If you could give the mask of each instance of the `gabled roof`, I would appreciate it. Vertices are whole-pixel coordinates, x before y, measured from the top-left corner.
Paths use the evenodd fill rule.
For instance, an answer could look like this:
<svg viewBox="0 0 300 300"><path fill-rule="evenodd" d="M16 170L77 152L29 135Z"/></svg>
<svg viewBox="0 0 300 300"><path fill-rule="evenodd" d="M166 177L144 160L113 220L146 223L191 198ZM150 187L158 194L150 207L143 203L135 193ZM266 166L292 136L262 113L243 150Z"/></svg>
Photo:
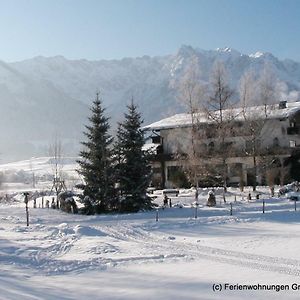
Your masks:
<svg viewBox="0 0 300 300"><path fill-rule="evenodd" d="M279 108L279 104L275 104L264 106L265 105L249 107L244 110L241 108L228 109L223 111L224 117L228 120L230 119L238 121L244 121L245 118L257 120L266 118L266 114L268 119L285 119L291 117L300 111L300 102L290 102L286 104L286 108ZM156 130L169 129L183 127L188 127L192 126L191 114L185 113L180 113L153 123L149 125L143 127L143 130ZM195 115L198 123L211 123L212 121L205 112L200 112Z"/></svg>

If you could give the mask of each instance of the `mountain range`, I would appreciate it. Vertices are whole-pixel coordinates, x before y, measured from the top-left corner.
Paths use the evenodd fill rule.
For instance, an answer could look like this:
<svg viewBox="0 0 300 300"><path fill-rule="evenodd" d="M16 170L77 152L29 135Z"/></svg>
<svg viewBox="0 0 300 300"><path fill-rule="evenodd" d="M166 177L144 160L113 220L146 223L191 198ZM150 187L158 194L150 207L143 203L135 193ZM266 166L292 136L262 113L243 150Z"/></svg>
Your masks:
<svg viewBox="0 0 300 300"><path fill-rule="evenodd" d="M215 50L205 50L194 48L190 46L183 46L174 54L157 57L146 56L135 58L124 58L120 60L109 60L89 61L84 59L80 60L69 60L61 56L49 57L37 57L22 61L10 63L0 61L0 124L2 129L0 133L0 160L5 161L47 154L48 149L55 136L59 136L63 143L64 153L76 155L79 151L84 125L88 123L89 107L95 97L95 93L99 91L108 116L111 116L112 134L116 126L117 122L121 120L127 104L133 99L138 104L143 116L145 124L184 110L177 98L176 86L189 67L200 69L201 80L208 81L213 64L217 61L223 61L230 78L231 85L236 88L241 77L247 69L252 69L258 72L263 69L266 64L271 67L280 84L280 100L298 101L300 93L300 63L289 59L280 60L270 53L258 52L250 55L244 54L230 48L223 48Z"/></svg>

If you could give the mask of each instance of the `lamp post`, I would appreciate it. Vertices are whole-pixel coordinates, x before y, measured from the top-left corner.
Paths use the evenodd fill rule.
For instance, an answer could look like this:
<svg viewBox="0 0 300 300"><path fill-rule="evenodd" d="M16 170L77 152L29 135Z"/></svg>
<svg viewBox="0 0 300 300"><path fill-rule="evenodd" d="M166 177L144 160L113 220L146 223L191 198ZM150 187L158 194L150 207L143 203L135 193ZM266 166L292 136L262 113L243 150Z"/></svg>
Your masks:
<svg viewBox="0 0 300 300"><path fill-rule="evenodd" d="M29 226L29 217L28 202L28 198L29 194L28 192L24 192L25 199L24 199L26 214L27 226Z"/></svg>

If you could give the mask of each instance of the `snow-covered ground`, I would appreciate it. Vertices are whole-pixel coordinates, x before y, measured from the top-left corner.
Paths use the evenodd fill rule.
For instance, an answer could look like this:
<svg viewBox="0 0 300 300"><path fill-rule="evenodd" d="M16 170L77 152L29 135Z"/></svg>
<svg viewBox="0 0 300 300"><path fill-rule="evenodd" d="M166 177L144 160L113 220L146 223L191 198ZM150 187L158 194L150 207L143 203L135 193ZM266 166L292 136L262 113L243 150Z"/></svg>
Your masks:
<svg viewBox="0 0 300 300"><path fill-rule="evenodd" d="M18 171L22 170L26 172L35 172L36 175L53 174L53 170L55 161L52 157L35 157L30 159L3 164L0 164L0 171L14 171L12 170ZM61 158L61 162L59 166L64 172L69 173L76 174L75 170L76 162L77 157L65 157Z"/></svg>
<svg viewBox="0 0 300 300"><path fill-rule="evenodd" d="M183 208L176 207L159 209L156 222L157 210L134 214L117 214L93 216L71 215L52 209L32 208L32 202L29 203L30 217L30 227L26 226L25 208L22 202L0 204L0 299L60 299L64 300L77 299L164 299L300 299L300 269L300 202L299 211L295 211L293 202L283 198L270 198L266 190L259 200L247 201L237 190L231 189L227 196L227 203L223 204L221 194L217 194L217 207L209 208L205 206L207 190L200 192L200 204L195 219L195 208L191 205L194 199L192 190L181 191L179 197L172 197L173 206L180 203ZM244 285L258 290L240 290L227 284ZM157 191L157 203L162 204L162 193ZM265 214L262 213L262 198L265 198ZM233 216L230 215L230 201L233 205ZM213 291L221 287L222 291ZM268 287L273 290L261 290ZM36 205L41 205L41 198Z"/></svg>
<svg viewBox="0 0 300 300"><path fill-rule="evenodd" d="M52 181L55 173L55 160L50 157L37 157L26 160L18 161L4 164L0 164L0 171L3 175L4 179L1 183L0 190L0 194L11 193L21 191L51 190L53 183ZM65 183L68 189L72 189L75 184L83 182L76 171L78 167L76 161L77 157L63 157L58 166L59 171L62 173L61 176Z"/></svg>

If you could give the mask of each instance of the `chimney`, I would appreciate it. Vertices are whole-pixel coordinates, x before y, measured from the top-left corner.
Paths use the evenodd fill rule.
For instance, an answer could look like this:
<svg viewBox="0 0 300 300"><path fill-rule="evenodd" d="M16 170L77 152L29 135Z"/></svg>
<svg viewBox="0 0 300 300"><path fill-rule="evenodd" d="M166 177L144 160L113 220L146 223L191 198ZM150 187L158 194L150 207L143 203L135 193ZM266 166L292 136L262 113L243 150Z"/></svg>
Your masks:
<svg viewBox="0 0 300 300"><path fill-rule="evenodd" d="M287 104L286 106L287 102L288 101L280 101L279 104L279 109L283 109L287 108Z"/></svg>

